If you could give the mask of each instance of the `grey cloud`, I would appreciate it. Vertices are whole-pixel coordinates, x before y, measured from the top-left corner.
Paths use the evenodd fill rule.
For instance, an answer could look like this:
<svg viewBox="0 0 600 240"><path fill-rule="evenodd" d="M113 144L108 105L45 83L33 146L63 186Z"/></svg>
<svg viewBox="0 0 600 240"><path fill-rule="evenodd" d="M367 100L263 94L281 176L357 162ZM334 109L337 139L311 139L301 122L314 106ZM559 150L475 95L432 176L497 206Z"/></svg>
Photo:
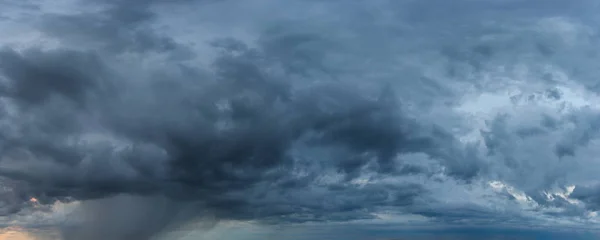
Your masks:
<svg viewBox="0 0 600 240"><path fill-rule="evenodd" d="M540 32L537 19L566 16L563 10L582 11L576 3L552 1L540 9L522 1L484 2L461 1L450 5L442 1L378 1L352 4L334 1L292 2L297 11L265 14L276 1L264 1L255 9L240 2L229 1L213 9L227 9L236 2L249 16L234 13L202 15L209 23L226 28L249 19L243 29L256 34L256 39L220 38L208 43L216 54L210 66L200 66L194 47L160 29L160 7L195 6L223 3L219 1L131 1L95 0L101 6L90 13L41 14L36 26L47 36L61 42L53 49L5 47L0 53L2 108L0 176L19 184L8 187L0 209L6 216L28 208L29 197L35 197L44 205L60 201L82 201L83 228L66 226L63 230L66 239L94 239L99 232L111 231L114 239L146 239L209 215L216 220L254 220L267 224L342 221L376 218L373 213L390 209L429 217L433 224L533 224L539 220L531 216L554 206L566 211L543 217L578 217L595 208L595 192L578 186L571 197L585 202L588 209L578 208L564 199L549 201L541 192L577 180L589 180L590 176L575 177L597 136L596 115L584 108L561 115L541 107L526 112L491 113L484 128L455 110L470 98L471 90L491 92L506 87L503 78L522 78L544 87L541 92L505 97L511 104L565 103L571 95L558 89L560 74L544 72L544 68L553 64L564 66L563 57L576 55L561 34ZM444 197L460 199L459 192L493 191L485 184L498 180L524 192L539 208L522 212L522 201L507 190L491 197L499 210L484 204L465 202L449 204ZM466 142L459 132L472 130L481 141ZM152 219L152 230L140 225L140 219ZM521 65L531 66L523 77L518 70ZM192 23L203 20L189 16ZM495 18L501 24L487 22ZM106 216L92 216L107 211Z"/></svg>
<svg viewBox="0 0 600 240"><path fill-rule="evenodd" d="M205 212L196 205L192 203L178 202L162 197L146 197L122 195L104 199L83 202L84 206L78 211L70 214L89 223L82 226L76 225L66 225L62 226L62 236L64 240L77 239L103 239L107 238L116 239L149 239L156 236L157 233L167 230L178 230L180 231L189 226L181 226L177 224L189 222L191 218L202 222L202 225L197 225L193 227L209 227L214 225L215 221L208 212Z"/></svg>
<svg viewBox="0 0 600 240"><path fill-rule="evenodd" d="M266 71L271 65L262 49L251 49L240 43L226 41L217 46L227 47L213 65L216 75L210 78L194 80L204 89L200 92L186 79L164 79L131 80L110 71L110 64L97 55L64 50L27 50L21 53L7 49L3 56L3 76L8 80L6 96L17 104L17 118L28 116L31 121L17 121L3 132L5 153L0 174L27 185L27 194L45 204L58 200L90 200L124 194L149 196L160 195L185 203L195 203L203 209L214 213L218 219L250 219L268 222L339 221L374 217L369 213L381 207L411 205L413 199L426 192L421 186L367 186L361 189L348 183L357 178L362 167L373 166L371 170L383 174L403 174L394 165L395 156L400 153L425 152L443 160L457 157L454 152L439 152L438 145L453 141L449 135L437 130L431 132L403 114L392 92L388 88L376 99L361 96L356 88L342 83L330 84L300 91L293 82L285 82L286 72L279 74ZM322 174L317 172L307 177L297 177L291 172L304 166L291 152L297 144L305 145L307 150L324 147L332 156L316 156L307 166L322 165L320 169L347 175L339 186L306 191ZM127 234L114 238L143 239L159 231L139 232L134 227L125 229ZM92 139L97 134L108 139ZM94 234L92 229L81 234ZM110 225L99 220L95 224Z"/></svg>
<svg viewBox="0 0 600 240"><path fill-rule="evenodd" d="M46 14L42 16L39 25L40 30L50 35L73 45L82 45L87 48L98 49L115 53L137 53L152 52L168 54L177 59L189 59L193 54L188 47L177 42L172 38L160 33L150 25L155 16L150 7L162 1L107 1L91 1L105 8L96 12L71 14Z"/></svg>
<svg viewBox="0 0 600 240"><path fill-rule="evenodd" d="M573 192L570 196L575 199L577 199L585 203L587 208L593 211L597 211L599 209L600 205L600 187L597 185L588 186L584 185L579 185L581 186L576 186L575 190Z"/></svg>
<svg viewBox="0 0 600 240"><path fill-rule="evenodd" d="M102 79L108 77L103 65L98 57L93 54L66 50L47 53L36 50L31 50L25 53L18 53L10 49L4 49L0 54L1 63L0 68L4 76L12 80L7 86L3 86L6 94L27 104L38 104L49 99L51 94L55 94L68 99L76 103L85 101L84 96L88 88L95 88L101 86L91 86L95 84L104 84Z"/></svg>

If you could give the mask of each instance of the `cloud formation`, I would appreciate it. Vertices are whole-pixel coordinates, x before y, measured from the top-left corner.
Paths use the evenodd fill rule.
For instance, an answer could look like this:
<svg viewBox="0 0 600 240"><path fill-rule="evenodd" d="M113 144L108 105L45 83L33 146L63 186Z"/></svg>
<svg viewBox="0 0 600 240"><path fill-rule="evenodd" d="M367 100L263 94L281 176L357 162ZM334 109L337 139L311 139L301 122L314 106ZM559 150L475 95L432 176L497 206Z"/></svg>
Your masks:
<svg viewBox="0 0 600 240"><path fill-rule="evenodd" d="M1 220L31 226L59 226L64 239L97 239L100 232L113 232L111 239L150 239L199 221L210 226L220 221L246 221L270 225L319 222L388 221L402 215L420 216L431 225L488 226L563 226L589 228L599 221L596 149L598 131L597 85L594 81L597 35L593 27L597 5L591 1L551 1L538 8L537 1L458 1L450 5L445 1L376 1L351 3L340 1L263 1L257 2L193 0L159 1L68 0L59 2L41 1L0 3L7 11L0 19L0 30L19 33L0 42L0 134ZM78 203L76 209L59 223L52 219L33 222L26 216L40 212L55 214L57 204Z"/></svg>

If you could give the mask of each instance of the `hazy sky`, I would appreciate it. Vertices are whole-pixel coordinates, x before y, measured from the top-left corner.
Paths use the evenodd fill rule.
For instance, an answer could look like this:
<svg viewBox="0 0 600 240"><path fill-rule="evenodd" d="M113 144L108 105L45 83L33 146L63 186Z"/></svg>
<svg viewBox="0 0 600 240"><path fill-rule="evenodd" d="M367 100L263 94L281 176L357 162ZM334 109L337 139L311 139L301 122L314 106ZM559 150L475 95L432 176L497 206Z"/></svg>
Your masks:
<svg viewBox="0 0 600 240"><path fill-rule="evenodd" d="M0 239L29 239L93 240L204 239L211 240L396 239L597 239L600 204L600 67L599 1L592 0L140 0L0 0L0 226L6 227Z"/></svg>

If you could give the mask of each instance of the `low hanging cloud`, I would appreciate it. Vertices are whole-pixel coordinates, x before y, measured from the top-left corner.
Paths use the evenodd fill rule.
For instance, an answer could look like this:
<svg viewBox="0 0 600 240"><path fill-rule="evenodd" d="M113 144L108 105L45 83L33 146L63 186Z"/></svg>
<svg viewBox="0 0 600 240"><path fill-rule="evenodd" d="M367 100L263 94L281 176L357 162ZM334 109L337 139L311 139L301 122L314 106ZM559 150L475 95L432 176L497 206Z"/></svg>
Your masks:
<svg viewBox="0 0 600 240"><path fill-rule="evenodd" d="M126 1L98 0L88 1L31 2L31 6L6 2L8 11L0 26L8 30L19 28L41 39L37 42L23 36L0 42L1 180L0 212L3 221L31 227L49 226L59 228L63 239L107 239L146 239L155 239L168 233L184 232L200 223L207 229L222 221L248 221L266 226L318 222L325 224L383 220L382 216L415 215L432 225L485 226L502 223L508 227L556 225L588 227L597 221L597 180L592 173L600 167L594 160L597 131L597 86L588 78L593 75L595 32L589 26L595 19L588 9L596 7L591 1L550 1L542 10L522 1L487 2L458 1L456 11L439 12L446 2L380 1L353 3L337 1L264 1L253 3L234 1ZM31 217L39 213L57 214L60 203L77 205L62 221L32 222ZM577 18L568 11L581 13Z"/></svg>

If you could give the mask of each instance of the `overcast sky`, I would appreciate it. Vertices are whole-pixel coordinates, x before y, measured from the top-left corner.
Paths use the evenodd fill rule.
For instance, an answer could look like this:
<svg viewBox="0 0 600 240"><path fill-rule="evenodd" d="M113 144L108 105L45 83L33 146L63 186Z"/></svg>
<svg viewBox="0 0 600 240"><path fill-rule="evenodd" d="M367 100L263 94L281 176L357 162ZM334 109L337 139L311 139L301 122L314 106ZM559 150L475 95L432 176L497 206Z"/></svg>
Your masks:
<svg viewBox="0 0 600 240"><path fill-rule="evenodd" d="M311 239L597 239L600 204L600 49L600 2L593 0L160 0L0 0L0 225L27 238L72 240L249 239L298 240Z"/></svg>

